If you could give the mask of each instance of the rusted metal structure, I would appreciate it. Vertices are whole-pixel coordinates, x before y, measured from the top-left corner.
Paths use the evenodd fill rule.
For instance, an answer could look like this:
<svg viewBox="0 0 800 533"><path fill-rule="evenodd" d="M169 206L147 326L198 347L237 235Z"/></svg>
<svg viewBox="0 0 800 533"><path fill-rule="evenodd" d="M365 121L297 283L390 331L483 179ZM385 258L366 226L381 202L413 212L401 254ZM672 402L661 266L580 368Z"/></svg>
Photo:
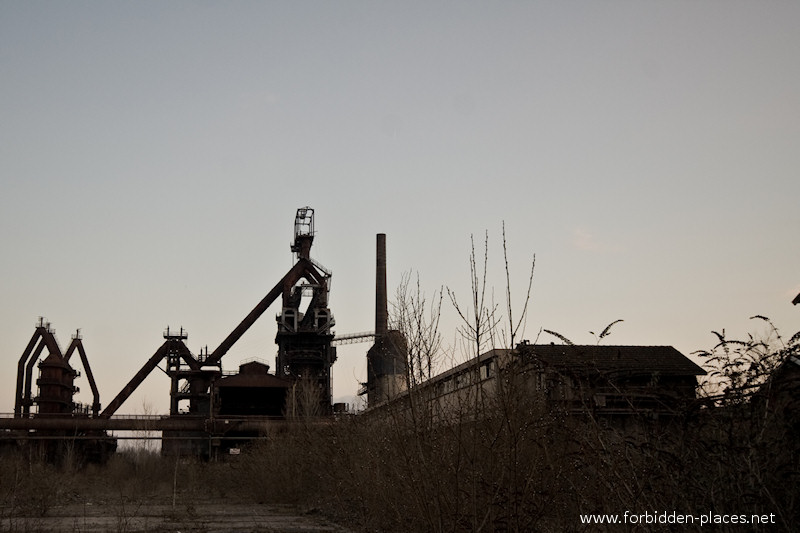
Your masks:
<svg viewBox="0 0 800 533"><path fill-rule="evenodd" d="M278 328L276 339L279 348L276 363L276 375L297 382L292 391L293 395L289 407L292 414L321 415L331 414L331 367L336 359L336 348L331 345L334 335L331 329L335 323L333 316L328 306L328 301L331 273L310 258L310 250L314 237L313 210L307 207L298 209L295 221L294 242L291 249L297 256L298 265L302 265L301 275L303 282L285 286L282 295L282 312L277 318Z"/></svg>
<svg viewBox="0 0 800 533"><path fill-rule="evenodd" d="M302 332L311 334L315 347L326 352L325 362L327 367L324 371L328 377L328 398L330 394L329 378L330 366L335 359L335 352L330 349L332 315L327 308L329 272L322 271L310 257L310 250L313 239L313 209L306 207L297 210L295 230L295 240L290 249L298 255L297 262L220 344L212 353L193 355L184 342L189 336L182 328L178 331L167 329L164 334L165 341L130 381L109 404L100 416L109 417L113 415L163 359L167 358L167 372L172 382L170 415L207 415L213 412L211 398L211 383L221 375L221 359L279 296L283 296L284 309L297 309L292 303L295 295L301 296L305 287L314 288L315 310L320 318L327 313L325 320L321 319L312 325L322 324L326 327L304 328ZM278 376L297 375L293 370L296 362L291 353L282 357L279 351Z"/></svg>
<svg viewBox="0 0 800 533"><path fill-rule="evenodd" d="M41 319L18 364L14 419L0 419L0 430L24 430L44 436L46 432L75 432L120 429L163 431L162 453L171 454L214 455L225 447L236 445L237 439L251 438L262 432L266 423L297 415L327 415L333 412L331 388L331 366L336 359L336 349L332 346L334 318L328 306L331 273L312 259L310 253L315 234L313 208L303 207L296 212L292 251L297 255L295 264L218 346L213 352L194 355L186 344L188 333L182 328L165 330L163 343L102 412L97 389L79 333L75 335L66 353L62 353L49 325ZM282 301L276 338L278 349L275 374L269 374L268 364L254 361L240 366L239 372L223 373L222 358L279 297ZM170 416L142 422L136 418L111 418L124 403L163 360L170 380ZM74 403L74 380L77 374L68 363L75 350L79 353L93 393L91 411ZM32 398L32 370L46 348L49 356L40 362L39 396ZM35 403L38 409L33 416L30 409Z"/></svg>
<svg viewBox="0 0 800 533"><path fill-rule="evenodd" d="M60 454L65 440L81 441L80 445L73 447L72 451L89 459L101 460L116 449L116 440L108 437L104 428L57 427L48 425L47 420L59 420L66 421L91 418L98 415L101 406L98 391L79 331L74 334L66 352L62 352L54 331L44 318L40 318L31 339L19 360L15 396L14 420L28 421L24 437L29 440L33 438L39 440L39 450L44 455L54 459ZM91 406L85 406L75 402L74 395L80 390L75 385L75 379L81 374L70 365L70 358L77 351L80 357L82 365L92 391L93 401ZM36 381L39 393L32 397L33 366L39 366L39 375ZM46 348L47 357L39 359ZM37 408L35 414L30 411L35 404ZM3 429L14 429L6 425ZM22 436L16 433L14 437Z"/></svg>
<svg viewBox="0 0 800 533"><path fill-rule="evenodd" d="M68 350L62 354L51 327L41 319L18 364L14 419L0 418L0 437L53 440L70 435L74 438L103 440L110 430L161 432L163 454L212 456L263 434L266 428L295 417L326 416L343 411L344 404L332 404L331 368L337 357L335 344L375 341L368 353L368 377L362 388L371 407L395 398L405 390L406 364L406 343L402 334L389 328L386 270L386 235L377 234L375 331L336 337L332 328L336 324L328 303L332 273L310 257L315 234L314 209L305 206L296 211L291 249L296 262L213 351L203 350L196 356L187 346L188 332L182 328L164 330L162 344L102 411L98 392L79 333L74 336ZM222 358L278 298L281 302L275 340L278 347L274 373L264 361L253 360L241 364L237 372L223 372ZM117 411L156 368L162 369L170 379L170 414L156 417L116 416ZM93 393L93 404L87 408L74 403L76 371L68 364L75 351L79 354ZM38 360L40 371L38 396L32 397L32 371ZM40 361L46 348L48 356Z"/></svg>
<svg viewBox="0 0 800 533"><path fill-rule="evenodd" d="M74 352L78 352L93 394L93 402L91 406L91 413L96 416L100 408L99 393L88 360L79 330L72 336L72 340L66 352L62 353L50 323L46 323L41 316L33 335L19 361L17 377L15 401L15 417L29 416L33 403L39 403L39 413L62 414L71 414L75 412L89 412L88 408L73 403L73 396L76 391L73 387L73 382L78 373L69 365L69 361ZM32 398L32 375L33 369L46 347L49 356L39 363L41 377L36 381L40 388L40 394L36 398ZM46 405L43 412L42 401Z"/></svg>

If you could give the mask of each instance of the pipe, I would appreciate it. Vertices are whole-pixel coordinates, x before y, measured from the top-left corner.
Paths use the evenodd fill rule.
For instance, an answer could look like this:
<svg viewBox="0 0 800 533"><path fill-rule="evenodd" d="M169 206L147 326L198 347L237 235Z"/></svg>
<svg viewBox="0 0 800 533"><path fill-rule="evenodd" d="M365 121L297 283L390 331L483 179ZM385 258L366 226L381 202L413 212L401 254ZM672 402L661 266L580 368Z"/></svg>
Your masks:
<svg viewBox="0 0 800 533"><path fill-rule="evenodd" d="M153 416L128 417L124 415L120 418L98 418L64 416L24 418L0 418L0 430L22 430L42 432L57 431L69 431L71 435L63 435L59 438L72 439L78 431L194 431L218 435L233 431L266 432L269 428L287 427L291 424L279 418L254 416L244 417L231 417L209 418L184 415L164 417ZM0 440L7 438L25 438L21 435L5 435L0 431ZM36 435L40 437L60 437L56 435ZM192 438L189 436L182 436L178 438Z"/></svg>
<svg viewBox="0 0 800 533"><path fill-rule="evenodd" d="M40 339L43 328L37 327L34 334L22 355L19 361L18 366L14 416L20 418L23 414L23 406L25 405L26 397L24 393L26 370L26 364L36 344Z"/></svg>

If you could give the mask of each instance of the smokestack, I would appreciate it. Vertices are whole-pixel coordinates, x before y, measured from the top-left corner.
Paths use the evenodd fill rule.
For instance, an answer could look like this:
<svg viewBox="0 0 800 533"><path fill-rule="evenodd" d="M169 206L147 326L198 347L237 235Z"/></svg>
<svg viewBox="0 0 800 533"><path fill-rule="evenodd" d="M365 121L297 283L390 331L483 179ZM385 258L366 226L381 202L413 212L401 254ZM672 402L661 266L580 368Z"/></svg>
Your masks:
<svg viewBox="0 0 800 533"><path fill-rule="evenodd" d="M376 273L376 301L375 324L375 333L379 339L388 332L388 313L387 292L386 269L386 235L382 233L377 234Z"/></svg>

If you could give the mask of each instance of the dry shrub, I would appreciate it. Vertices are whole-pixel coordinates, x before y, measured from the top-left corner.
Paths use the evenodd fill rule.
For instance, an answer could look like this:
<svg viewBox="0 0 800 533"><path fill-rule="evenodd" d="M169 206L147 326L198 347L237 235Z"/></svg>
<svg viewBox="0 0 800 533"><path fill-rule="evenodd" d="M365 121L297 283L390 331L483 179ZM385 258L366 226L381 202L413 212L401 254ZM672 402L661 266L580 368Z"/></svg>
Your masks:
<svg viewBox="0 0 800 533"><path fill-rule="evenodd" d="M41 517L46 515L51 507L68 498L73 489L71 468L57 467L45 461L37 452L35 446L19 450L5 450L0 459L0 505L2 509L2 516L14 516Z"/></svg>
<svg viewBox="0 0 800 533"><path fill-rule="evenodd" d="M93 498L110 492L122 498L171 497L182 504L206 497L241 502L284 503L319 509L352 530L389 532L500 531L584 531L601 529L581 523L580 514L656 513L774 515L775 523L765 526L770 531L791 531L800 520L800 430L796 389L781 390L776 382L768 395L740 397L730 390L722 400L697 405L668 420L633 414L617 419L560 413L552 410L525 385L526 377L513 371L498 376L498 392L489 398L476 393L444 419L433 407L437 404L415 394L389 408L355 417L298 420L252 445L243 455L218 464L163 457L153 453L119 453L106 465L77 470L49 465L23 453L4 457L0 464L0 493L4 514L44 515L48 506L66 498ZM778 360L799 356L800 346L793 342ZM648 531L669 531L669 525L649 524Z"/></svg>
<svg viewBox="0 0 800 533"><path fill-rule="evenodd" d="M561 414L544 408L544 404L509 377L502 392L491 400L463 406L457 417L441 423L423 401L366 415L317 424L304 424L272 436L268 441L251 450L236 472L258 501L284 502L319 508L353 530L368 531L587 531L580 514L657 513L775 515L770 531L790 531L800 518L798 420L794 410L768 408L761 402L747 402L715 407L696 406L677 417L655 419L644 413L615 419ZM669 525L650 524L648 530L669 531Z"/></svg>
<svg viewBox="0 0 800 533"><path fill-rule="evenodd" d="M324 430L324 426L313 426L305 421L290 424L271 434L265 439L257 441L247 448L244 455L232 464L230 472L238 481L237 492L240 497L259 503L295 503L307 501L318 485L321 470L325 469L326 456L330 453L329 437Z"/></svg>

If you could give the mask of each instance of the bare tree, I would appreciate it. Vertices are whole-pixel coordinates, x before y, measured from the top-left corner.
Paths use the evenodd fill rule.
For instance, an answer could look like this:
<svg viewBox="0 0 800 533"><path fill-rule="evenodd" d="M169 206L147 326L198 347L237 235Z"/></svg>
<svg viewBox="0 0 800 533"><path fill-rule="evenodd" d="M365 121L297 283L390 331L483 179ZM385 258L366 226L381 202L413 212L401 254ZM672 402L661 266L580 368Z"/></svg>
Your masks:
<svg viewBox="0 0 800 533"><path fill-rule="evenodd" d="M409 388L417 385L431 378L439 358L442 345L442 338L439 329L443 292L441 288L433 294L430 304L420 286L419 274L415 276L415 282L412 287L412 272L405 272L396 291L396 298L393 304L392 328L402 332L407 344L407 361Z"/></svg>
<svg viewBox="0 0 800 533"><path fill-rule="evenodd" d="M482 268L479 268L475 249L474 236L470 235L471 251L469 259L471 288L470 287L471 307L462 307L458 302L455 292L448 287L447 292L453 306L462 321L456 329L462 340L472 346L467 350L471 356L477 358L488 346L491 332L497 327L499 321L496 317L496 304L488 304L486 299L488 268L488 230L484 239L484 251Z"/></svg>
<svg viewBox="0 0 800 533"><path fill-rule="evenodd" d="M324 414L322 407L323 396L321 388L317 379L310 375L310 371L305 371L294 383L287 391L287 397L286 414L287 418L295 420L307 420L316 418Z"/></svg>
<svg viewBox="0 0 800 533"><path fill-rule="evenodd" d="M536 258L534 253L531 263L531 267L525 299L519 320L515 323L513 317L512 295L511 288L511 278L509 268L508 251L505 227L504 221L502 225L503 247L504 262L506 277L506 298L509 333L509 340L508 347L513 349L516 345L517 335L525 322L529 306L535 267Z"/></svg>
<svg viewBox="0 0 800 533"><path fill-rule="evenodd" d="M457 333L473 364L466 372L460 388L453 393L449 408L458 410L451 418L459 466L452 475L457 485L463 481L466 498L461 504L470 520L469 530L480 531L499 518L514 530L523 530L518 514L526 486L531 482L532 476L519 472L520 459L533 426L524 385L515 374L517 366L513 352L527 317L535 268L535 255L532 261L523 307L516 319L514 311L505 224L502 228L505 275L505 313L508 324L506 329L489 285L488 274L489 240L487 231L484 239L483 262L479 263L474 241L471 235L470 272L470 307L460 305L454 291L448 288L448 296L460 319ZM481 357L488 349L508 348L508 356L494 357L493 362L483 362ZM506 517L498 517L497 508L511 509ZM493 488L488 494L484 491L487 486Z"/></svg>

